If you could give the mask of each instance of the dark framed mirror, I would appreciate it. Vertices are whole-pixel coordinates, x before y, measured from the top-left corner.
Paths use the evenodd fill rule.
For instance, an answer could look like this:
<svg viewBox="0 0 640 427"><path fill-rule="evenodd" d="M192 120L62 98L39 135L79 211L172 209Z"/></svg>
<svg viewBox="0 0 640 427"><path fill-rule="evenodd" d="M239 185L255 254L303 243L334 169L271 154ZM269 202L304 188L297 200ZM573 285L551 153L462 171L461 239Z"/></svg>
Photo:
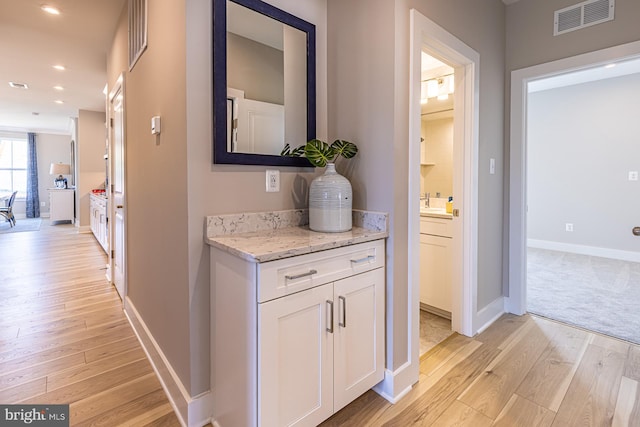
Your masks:
<svg viewBox="0 0 640 427"><path fill-rule="evenodd" d="M279 155L286 143L295 148L316 137L316 90L315 25L260 0L213 0L213 163L218 164L236 164L311 167L306 158Z"/></svg>

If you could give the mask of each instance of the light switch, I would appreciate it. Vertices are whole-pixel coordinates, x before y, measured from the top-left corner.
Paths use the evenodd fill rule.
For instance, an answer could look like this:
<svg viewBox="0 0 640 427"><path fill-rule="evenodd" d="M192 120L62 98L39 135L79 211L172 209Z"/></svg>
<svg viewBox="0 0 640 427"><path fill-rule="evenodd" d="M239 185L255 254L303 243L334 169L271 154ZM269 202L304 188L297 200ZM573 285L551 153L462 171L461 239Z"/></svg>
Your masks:
<svg viewBox="0 0 640 427"><path fill-rule="evenodd" d="M151 134L153 135L160 134L161 130L161 121L160 116L153 116L151 120Z"/></svg>
<svg viewBox="0 0 640 427"><path fill-rule="evenodd" d="M631 181L638 181L638 171L629 171L628 176L628 180Z"/></svg>
<svg viewBox="0 0 640 427"><path fill-rule="evenodd" d="M495 174L496 168L495 162L495 158L490 158L490 174Z"/></svg>

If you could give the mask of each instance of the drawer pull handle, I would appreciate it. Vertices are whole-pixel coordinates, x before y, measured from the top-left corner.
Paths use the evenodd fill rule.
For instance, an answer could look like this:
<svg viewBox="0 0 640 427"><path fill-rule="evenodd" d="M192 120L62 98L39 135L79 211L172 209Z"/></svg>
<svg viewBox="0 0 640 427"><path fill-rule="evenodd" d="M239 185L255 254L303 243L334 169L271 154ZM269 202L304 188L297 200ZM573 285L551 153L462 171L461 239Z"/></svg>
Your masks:
<svg viewBox="0 0 640 427"><path fill-rule="evenodd" d="M342 321L339 321L339 326L345 328L346 328L346 298L343 296L338 296L340 302L341 300L342 304Z"/></svg>
<svg viewBox="0 0 640 427"><path fill-rule="evenodd" d="M370 260L375 260L375 256L374 255L370 255L368 256L360 259L354 260L352 258L351 263L355 264L359 264L365 262L372 261Z"/></svg>
<svg viewBox="0 0 640 427"><path fill-rule="evenodd" d="M285 279L288 280L293 280L308 276L310 276L314 274L317 274L317 270L313 269L312 269L308 271L308 272L295 275L285 275Z"/></svg>
<svg viewBox="0 0 640 427"><path fill-rule="evenodd" d="M329 312L330 315L328 317L329 321L329 325L326 329L327 332L332 333L334 332L333 324L334 322L334 306L333 301L329 300L326 300L327 305Z"/></svg>

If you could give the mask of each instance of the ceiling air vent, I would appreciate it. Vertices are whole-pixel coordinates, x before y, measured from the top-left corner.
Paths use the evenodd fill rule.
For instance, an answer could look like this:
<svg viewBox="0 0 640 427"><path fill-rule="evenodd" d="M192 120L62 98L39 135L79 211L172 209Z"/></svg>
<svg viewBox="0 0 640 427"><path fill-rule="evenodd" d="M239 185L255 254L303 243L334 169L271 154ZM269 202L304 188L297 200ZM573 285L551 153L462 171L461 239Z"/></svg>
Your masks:
<svg viewBox="0 0 640 427"><path fill-rule="evenodd" d="M554 12L554 36L608 21L613 20L614 18L615 0L589 0Z"/></svg>

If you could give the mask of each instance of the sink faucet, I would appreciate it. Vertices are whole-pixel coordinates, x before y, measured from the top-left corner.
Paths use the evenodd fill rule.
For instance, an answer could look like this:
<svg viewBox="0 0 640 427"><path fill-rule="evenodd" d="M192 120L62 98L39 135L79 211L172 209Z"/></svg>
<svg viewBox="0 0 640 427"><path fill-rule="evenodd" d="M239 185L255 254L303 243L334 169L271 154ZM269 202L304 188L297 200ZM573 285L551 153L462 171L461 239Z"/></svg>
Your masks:
<svg viewBox="0 0 640 427"><path fill-rule="evenodd" d="M429 192L425 192L424 197L421 197L420 200L424 200L425 202L425 207L430 207L430 194Z"/></svg>

